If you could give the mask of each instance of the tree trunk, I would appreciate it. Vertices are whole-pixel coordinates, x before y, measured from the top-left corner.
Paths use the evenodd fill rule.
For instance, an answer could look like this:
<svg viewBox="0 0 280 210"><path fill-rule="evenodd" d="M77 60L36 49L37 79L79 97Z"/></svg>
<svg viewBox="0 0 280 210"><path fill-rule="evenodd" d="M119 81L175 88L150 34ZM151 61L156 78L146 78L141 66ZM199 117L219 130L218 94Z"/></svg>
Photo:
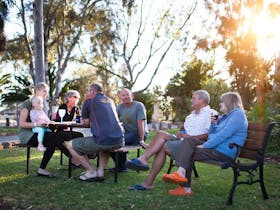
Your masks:
<svg viewBox="0 0 280 210"><path fill-rule="evenodd" d="M45 74L44 61L44 57L43 30L43 0L35 0L34 3L34 36L35 44L34 48L35 50L35 85L39 82L45 82Z"/></svg>

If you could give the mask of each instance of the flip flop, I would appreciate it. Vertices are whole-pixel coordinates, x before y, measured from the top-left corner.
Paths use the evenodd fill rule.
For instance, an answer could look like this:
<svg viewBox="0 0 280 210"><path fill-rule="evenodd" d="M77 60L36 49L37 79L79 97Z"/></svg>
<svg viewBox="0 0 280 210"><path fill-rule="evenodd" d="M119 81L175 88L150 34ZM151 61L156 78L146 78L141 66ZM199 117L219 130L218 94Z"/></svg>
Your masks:
<svg viewBox="0 0 280 210"><path fill-rule="evenodd" d="M103 182L105 180L104 176L99 176L101 177L96 177L96 180L94 181L99 182Z"/></svg>
<svg viewBox="0 0 280 210"><path fill-rule="evenodd" d="M129 187L128 190L133 191L140 191L151 190L147 188L146 188L140 184L135 184L137 185L131 186Z"/></svg>
<svg viewBox="0 0 280 210"><path fill-rule="evenodd" d="M149 166L145 164L144 164L138 159L134 159L126 161L126 167L133 170L141 170L145 171L149 170Z"/></svg>
<svg viewBox="0 0 280 210"><path fill-rule="evenodd" d="M79 179L82 181L89 182L97 181L98 177L94 176L96 177L90 176L91 175L87 172L85 173L81 175L80 175Z"/></svg>
<svg viewBox="0 0 280 210"><path fill-rule="evenodd" d="M41 177L51 178L55 178L56 176L55 175L51 173L47 174L43 174L38 172L37 175Z"/></svg>

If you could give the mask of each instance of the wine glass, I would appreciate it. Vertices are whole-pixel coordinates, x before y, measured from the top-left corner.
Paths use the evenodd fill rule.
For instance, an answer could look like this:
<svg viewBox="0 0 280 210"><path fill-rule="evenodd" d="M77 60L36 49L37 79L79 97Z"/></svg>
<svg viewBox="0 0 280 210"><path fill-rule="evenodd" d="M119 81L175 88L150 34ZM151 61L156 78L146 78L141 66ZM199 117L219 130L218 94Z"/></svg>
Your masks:
<svg viewBox="0 0 280 210"><path fill-rule="evenodd" d="M63 121L63 117L65 116L66 112L66 110L64 109L59 109L58 112L59 115L61 120L61 124Z"/></svg>

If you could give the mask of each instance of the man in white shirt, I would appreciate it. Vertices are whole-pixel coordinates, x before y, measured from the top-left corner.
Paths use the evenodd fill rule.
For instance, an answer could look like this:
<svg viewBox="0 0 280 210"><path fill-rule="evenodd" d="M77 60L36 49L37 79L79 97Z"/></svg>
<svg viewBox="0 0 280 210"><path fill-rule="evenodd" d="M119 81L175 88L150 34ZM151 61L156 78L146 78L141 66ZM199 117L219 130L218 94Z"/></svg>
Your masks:
<svg viewBox="0 0 280 210"><path fill-rule="evenodd" d="M193 110L190 115L186 117L184 125L185 133L179 133L175 136L168 133L164 131L158 131L155 136L151 141L148 148L146 149L144 154L137 159L133 159L129 161L127 161L126 166L131 169L136 170L149 170L148 161L153 155L155 156L150 173L146 179L140 184L135 185L129 187L129 190L147 190L153 188L153 181L164 165L166 159L166 155L170 155L174 159L177 151L179 151L181 140L187 137L192 137L197 139L201 141L201 145L207 138L209 129L211 122L211 115L216 114L216 111L211 109L208 105L210 101L210 97L208 92L204 90L199 90L194 92L191 101L192 106Z"/></svg>

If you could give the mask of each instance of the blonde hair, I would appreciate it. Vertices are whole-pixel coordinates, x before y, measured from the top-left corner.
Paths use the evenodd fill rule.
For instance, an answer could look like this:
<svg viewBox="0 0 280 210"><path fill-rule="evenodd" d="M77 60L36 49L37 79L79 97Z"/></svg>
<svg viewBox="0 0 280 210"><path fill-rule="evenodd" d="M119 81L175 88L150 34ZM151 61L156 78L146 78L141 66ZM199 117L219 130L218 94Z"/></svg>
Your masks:
<svg viewBox="0 0 280 210"><path fill-rule="evenodd" d="M227 92L223 94L222 94L220 98L222 102L223 102L226 107L229 113L232 109L238 108L244 109L243 106L242 100L240 94L237 92Z"/></svg>
<svg viewBox="0 0 280 210"><path fill-rule="evenodd" d="M45 89L49 90L49 86L44 82L40 82L35 86L35 90L41 90Z"/></svg>
<svg viewBox="0 0 280 210"><path fill-rule="evenodd" d="M43 102L43 98L40 96L33 96L31 100L32 105L33 109L37 104L38 100L39 101Z"/></svg>

